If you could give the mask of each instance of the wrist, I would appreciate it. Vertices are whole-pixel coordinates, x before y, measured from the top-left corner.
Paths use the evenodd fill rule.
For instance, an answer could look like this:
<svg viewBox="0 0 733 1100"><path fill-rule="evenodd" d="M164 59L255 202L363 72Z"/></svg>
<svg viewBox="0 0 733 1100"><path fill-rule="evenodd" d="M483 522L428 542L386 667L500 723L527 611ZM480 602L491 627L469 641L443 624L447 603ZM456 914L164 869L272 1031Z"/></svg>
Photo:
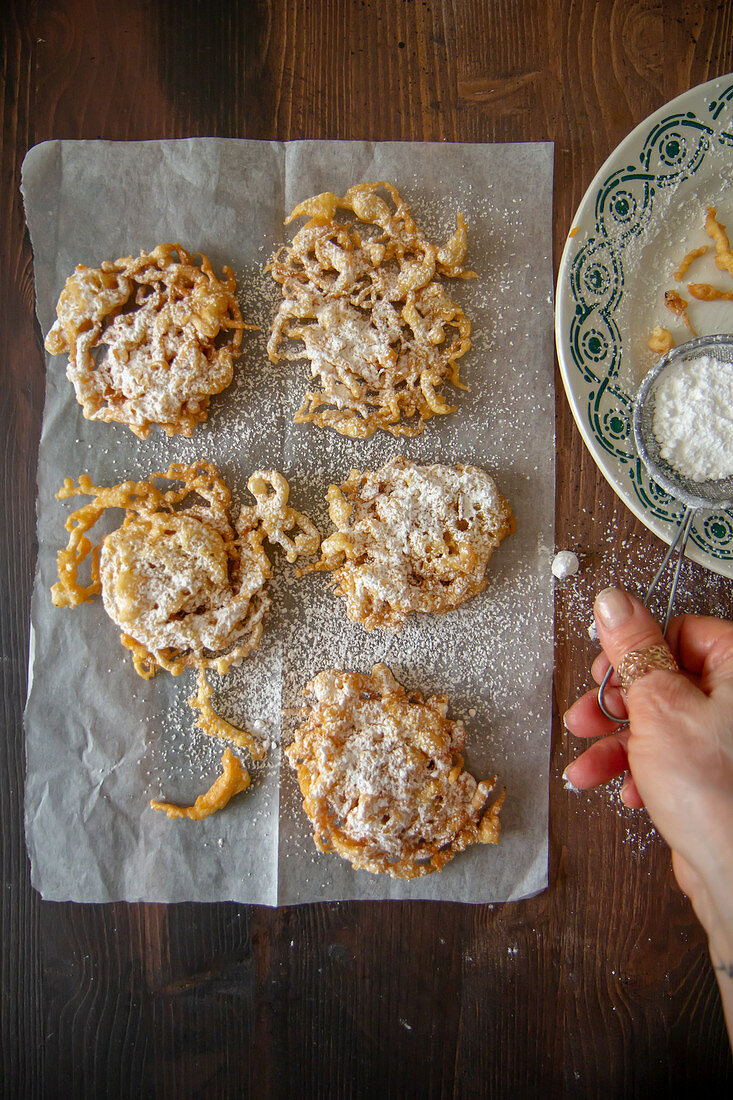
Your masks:
<svg viewBox="0 0 733 1100"><path fill-rule="evenodd" d="M733 967L733 878L721 878L716 875L712 877L698 876L688 895L695 911L708 936L711 955L720 965Z"/></svg>
<svg viewBox="0 0 733 1100"><path fill-rule="evenodd" d="M715 907L733 918L733 819L733 807L726 799L726 805L719 808L722 812L708 815L707 821L693 821L689 829L697 841L692 847L689 836L684 847L690 847L689 851L684 852L684 857L694 872L695 884L705 890Z"/></svg>
<svg viewBox="0 0 733 1100"><path fill-rule="evenodd" d="M733 979L733 913L731 909L730 897L724 902L725 907L715 899L711 899L709 920L705 927L708 934L709 947L712 960L716 970L720 969Z"/></svg>
<svg viewBox="0 0 733 1100"><path fill-rule="evenodd" d="M698 918L705 929L711 944L719 955L729 954L733 960L733 861L725 857L732 854L726 850L722 856L706 858L704 862L683 857L679 851L673 851L673 868L677 882L692 904Z"/></svg>

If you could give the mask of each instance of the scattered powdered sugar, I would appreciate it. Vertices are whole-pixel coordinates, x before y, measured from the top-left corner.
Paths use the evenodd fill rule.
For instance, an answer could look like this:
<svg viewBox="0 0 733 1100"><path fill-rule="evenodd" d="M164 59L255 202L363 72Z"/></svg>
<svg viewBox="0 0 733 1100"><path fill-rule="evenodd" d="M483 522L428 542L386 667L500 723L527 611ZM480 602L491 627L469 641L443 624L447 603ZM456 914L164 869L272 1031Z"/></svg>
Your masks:
<svg viewBox="0 0 733 1100"><path fill-rule="evenodd" d="M532 146L460 147L369 146L344 170L349 143L290 146L285 191L310 183L302 197L328 186L341 193L357 179L393 178L431 238L444 240L461 209L469 228L468 262L478 275L451 290L473 324L473 346L460 363L468 391L458 396L459 412L429 421L420 439L395 440L381 433L359 442L292 421L308 384L306 363L269 364L265 345L279 295L263 268L287 233L279 222L282 193L265 187L254 229L249 216L228 221L242 232L225 237L207 208L195 246L205 248L217 270L227 261L235 270L243 319L260 327L244 334L232 384L210 402L209 417L190 437L167 437L157 429L138 444L122 426L84 422L72 395L51 377L47 412L61 407L69 438L46 431L41 466L41 565L49 574L66 513L52 498L59 476L89 472L97 484L147 476L176 462L214 461L232 492L234 513L246 501L247 478L256 469L280 469L291 484L290 502L330 534L325 496L330 484L345 482L351 468L376 469L400 452L417 463L474 464L490 473L518 519L518 529L491 557L486 591L445 615L417 615L397 635L348 622L323 573L300 578L276 549L263 636L256 653L222 678L211 673L214 706L224 719L253 731L256 722L272 747L264 762L244 761L253 773L253 786L223 813L192 828L177 827L146 810L151 794L189 803L215 778L223 745L198 731L186 700L194 688L190 674L139 681L99 601L61 619L56 611L38 652L46 657L62 627L69 658L78 652L66 639L91 639L79 659L89 667L64 666L63 675L75 683L99 685L98 650L104 649L104 690L83 693L91 728L102 731L85 745L85 731L65 723L81 738L78 756L100 777L97 805L103 883L81 901L114 897L229 898L266 903L385 896L384 887L332 857L316 853L293 773L281 765L279 743L290 740L305 684L326 667L366 671L382 660L408 689L449 696L450 717L466 722L466 767L478 780L497 776L508 794L502 811L504 837L497 849L468 851L434 880L392 896L460 897L468 902L522 896L544 885L552 654L551 579L543 546L553 545L554 406L551 325L551 154ZM110 188L138 190L138 169L127 165L125 148L105 154L123 160L122 170L110 174ZM170 172L153 172L166 210ZM38 233L33 240L39 271L49 264ZM123 873L118 857L132 849L139 861ZM518 176L514 166L517 155L537 169ZM60 242L61 256L79 247L74 238ZM232 175L232 188L244 188L242 172ZM146 873L168 876L150 887ZM91 224L89 250L100 232Z"/></svg>
<svg viewBox="0 0 733 1100"><path fill-rule="evenodd" d="M528 210L518 198L504 203L495 191L467 182L449 202L437 203L419 176L397 181L419 224L432 239L445 239L461 209L468 225L467 263L479 277L452 286L451 292L472 322L472 347L462 361L462 378L471 389L458 397L459 412L430 421L420 438L395 441L381 433L357 444L326 430L318 432L290 423L300 404L303 364L271 368L275 376L282 369L290 379L285 394L286 433L284 470L298 494L296 506L306 508L325 536L333 533L325 499L329 484L343 484L352 468L377 470L397 453L419 463L474 464L489 472L517 517L518 531L496 549L487 568L488 589L452 612L436 615L414 614L398 633L365 629L345 617L342 601L329 589L328 576L320 573L296 580L283 572L271 587L273 599L291 627L284 649L283 700L286 708L295 707L306 683L326 667L368 672L374 663L383 662L408 689L448 694L451 718L463 719L466 726L466 768L479 780L497 775L508 793L502 812L504 838L488 861L497 874L502 861L510 878L516 873L522 837L538 836L536 821L546 797L546 746L549 733L548 684L552 665L550 579L543 546L553 541L553 397L550 347L542 344L543 319L550 315L550 288L541 263L531 262L525 246ZM281 849L327 869L330 897L365 896L350 868L334 857L316 855L294 775L287 769L281 776ZM465 866L468 879L488 873L480 852L466 852L451 867ZM305 900L309 890L321 892L323 871L307 873L289 900ZM448 888L454 872L448 867L431 886L439 897ZM288 744L300 717L286 713L283 740Z"/></svg>
<svg viewBox="0 0 733 1100"><path fill-rule="evenodd" d="M411 613L449 611L482 589L490 555L515 526L510 509L487 472L473 466L419 465L399 456L374 471L354 472L342 487L329 490L329 513L338 531L322 543L322 563L335 570L334 579L339 595L345 597L348 617L368 628L399 630Z"/></svg>
<svg viewBox="0 0 733 1100"><path fill-rule="evenodd" d="M589 629L593 623L593 604L596 595L605 587L623 587L642 600L668 548L661 540L650 540L649 534L616 497L599 496L593 509L583 508L564 520L563 541L571 545L582 563L582 569L566 583L555 588L555 632L560 651L558 664L564 661L564 650L580 645L589 652L588 664L598 650L597 639L589 639ZM674 610L675 614L719 614L730 585L729 580L686 558L682 563ZM650 609L658 618L662 617L668 594L670 577L663 577Z"/></svg>
<svg viewBox="0 0 733 1100"><path fill-rule="evenodd" d="M654 434L660 445L661 456L682 475L694 481L717 480L733 475L733 363L718 360L708 355L670 364L664 371L654 393L655 401L653 423Z"/></svg>

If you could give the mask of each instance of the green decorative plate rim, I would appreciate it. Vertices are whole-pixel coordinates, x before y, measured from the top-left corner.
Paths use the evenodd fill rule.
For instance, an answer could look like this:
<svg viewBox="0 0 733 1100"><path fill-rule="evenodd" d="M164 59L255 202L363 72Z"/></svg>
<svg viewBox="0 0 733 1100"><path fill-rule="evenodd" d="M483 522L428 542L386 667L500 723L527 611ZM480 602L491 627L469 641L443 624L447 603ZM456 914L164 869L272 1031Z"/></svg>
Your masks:
<svg viewBox="0 0 733 1100"><path fill-rule="evenodd" d="M556 293L555 329L558 358L566 395L579 430L599 469L632 512L666 543L671 543L684 509L650 478L636 452L631 421L632 398L618 377L623 342L617 315L624 292L625 261L635 259L631 246L654 220L655 204L673 186L704 172L714 153L733 148L733 73L695 87L669 102L634 129L611 154L590 185L578 209L561 258ZM713 571L733 578L733 513L726 511L697 516L688 545L687 555Z"/></svg>

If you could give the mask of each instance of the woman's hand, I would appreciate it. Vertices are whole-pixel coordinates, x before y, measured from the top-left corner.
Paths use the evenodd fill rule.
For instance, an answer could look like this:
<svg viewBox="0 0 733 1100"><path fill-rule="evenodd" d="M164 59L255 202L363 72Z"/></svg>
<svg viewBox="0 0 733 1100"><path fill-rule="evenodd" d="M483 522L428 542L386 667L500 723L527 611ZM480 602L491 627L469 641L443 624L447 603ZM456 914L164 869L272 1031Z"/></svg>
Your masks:
<svg viewBox="0 0 733 1100"><path fill-rule="evenodd" d="M609 666L631 673L623 691L615 672L603 697L607 708L631 723L622 731L600 711L596 690L580 698L565 714L566 729L577 736L600 738L566 769L565 778L578 789L592 788L626 772L620 796L629 807L646 807L654 823L671 848L675 875L682 890L688 894L709 936L727 1012L732 1011L733 983L733 624L712 618L682 616L671 621L666 643L657 624L641 603L618 589L608 589L597 596L594 611L603 653L593 662L592 675L599 685ZM671 671L670 653L680 670ZM726 981L721 967L730 971Z"/></svg>

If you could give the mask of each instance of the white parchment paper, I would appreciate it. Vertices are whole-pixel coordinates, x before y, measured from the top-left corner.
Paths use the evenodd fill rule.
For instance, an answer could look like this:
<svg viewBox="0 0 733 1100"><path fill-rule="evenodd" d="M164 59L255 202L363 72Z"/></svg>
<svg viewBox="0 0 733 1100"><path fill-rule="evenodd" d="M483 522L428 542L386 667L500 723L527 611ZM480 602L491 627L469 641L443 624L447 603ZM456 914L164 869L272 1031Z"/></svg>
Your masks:
<svg viewBox="0 0 733 1100"><path fill-rule="evenodd" d="M552 588L549 561L554 532L554 417L552 327L552 146L548 144L481 145L301 141L283 144L218 138L133 143L47 142L31 150L24 161L22 186L34 255L38 315L45 336L54 319L57 296L76 263L94 264L172 240L207 254L218 271L226 262L237 276L243 315L261 329L246 336L234 384L212 401L209 420L189 439L169 439L156 430L143 442L122 426L87 422L81 415L61 357L49 357L38 478L38 568L32 607L29 697L26 712L26 835L34 885L45 898L61 900L235 901L273 905L330 899L427 898L483 903L527 897L546 886L548 778L552 661ZM99 600L75 610L52 608L49 592L72 503L53 499L64 477L88 473L97 484L147 476L177 461L214 460L240 503L247 499L246 480L255 468L280 468L292 485L291 501L329 531L324 496L330 482L343 480L353 466L373 468L398 452L423 462L471 462L490 470L515 511L519 530L494 554L487 590L451 615L418 618L397 635L366 631L348 621L321 574L300 580L274 550L273 610L257 655L214 684L217 709L236 723L257 727L272 746L263 765L251 766L253 785L222 812L200 823L169 820L147 808L151 796L191 802L216 777L222 746L196 730L185 700L192 693L193 675L140 680ZM469 261L479 278L448 285L473 322L473 348L461 363L470 392L457 394L458 413L431 420L419 439L352 441L291 420L306 386L305 367L267 362L266 333L279 299L262 267L288 235L283 220L295 203L312 194L374 179L393 181L427 234L442 241L452 232L459 209L469 226ZM506 790L500 845L470 849L438 873L409 884L353 870L336 856L316 853L292 772L280 753L284 711L302 704L300 693L310 677L327 666L364 670L383 660L408 687L450 695L452 716L465 719L468 767L479 777L497 773Z"/></svg>

